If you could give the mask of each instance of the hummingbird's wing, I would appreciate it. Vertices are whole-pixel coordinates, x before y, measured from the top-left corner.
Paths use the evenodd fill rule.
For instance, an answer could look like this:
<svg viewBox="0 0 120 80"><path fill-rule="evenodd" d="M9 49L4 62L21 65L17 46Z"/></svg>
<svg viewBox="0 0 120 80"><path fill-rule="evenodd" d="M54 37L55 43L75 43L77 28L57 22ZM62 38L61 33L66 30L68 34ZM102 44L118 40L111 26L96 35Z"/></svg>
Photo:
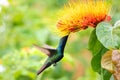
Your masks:
<svg viewBox="0 0 120 80"><path fill-rule="evenodd" d="M54 48L53 47L46 44L42 45L46 48L51 49L56 49Z"/></svg>
<svg viewBox="0 0 120 80"><path fill-rule="evenodd" d="M56 54L57 49L56 51L56 49L46 48L41 47L35 44L34 45L37 49L41 51L45 54L50 57L55 54Z"/></svg>

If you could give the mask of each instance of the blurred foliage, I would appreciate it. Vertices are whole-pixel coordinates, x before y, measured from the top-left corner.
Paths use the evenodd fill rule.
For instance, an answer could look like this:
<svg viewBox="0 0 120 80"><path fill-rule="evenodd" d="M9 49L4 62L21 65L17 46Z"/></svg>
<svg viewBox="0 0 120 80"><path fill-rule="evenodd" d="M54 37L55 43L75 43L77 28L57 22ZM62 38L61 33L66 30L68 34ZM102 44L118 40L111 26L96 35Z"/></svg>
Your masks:
<svg viewBox="0 0 120 80"><path fill-rule="evenodd" d="M42 46L45 44L51 45L54 47L56 47L60 38L55 32L53 28L51 27L55 27L56 22L59 9L61 9L65 4L68 0L39 0L8 0L9 5L1 5L0 3L0 67L1 65L0 69L0 80L99 80L100 76L94 72L92 70L90 66L91 55L89 51L87 49L87 45L89 36L92 29L88 29L85 31L81 31L74 34L71 34L69 38L68 43L65 50L65 56L61 62L55 67L51 67L44 72L39 76L36 76L36 74L37 70L41 67L46 58L47 57L40 52L36 50L33 46L34 43L39 45ZM118 0L114 1L113 2L113 9L111 12L113 18L111 22L112 23L113 23L119 19L120 19L119 11L120 9L120 5L119 7L120 1ZM1 0L4 1L8 1L6 0Z"/></svg>

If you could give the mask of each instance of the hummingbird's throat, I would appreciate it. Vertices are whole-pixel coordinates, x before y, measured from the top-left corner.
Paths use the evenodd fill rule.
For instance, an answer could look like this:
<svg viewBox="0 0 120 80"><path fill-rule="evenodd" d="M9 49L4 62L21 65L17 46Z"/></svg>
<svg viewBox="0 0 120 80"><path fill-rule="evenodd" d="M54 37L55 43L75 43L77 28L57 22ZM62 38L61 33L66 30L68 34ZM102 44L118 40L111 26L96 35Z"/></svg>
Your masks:
<svg viewBox="0 0 120 80"><path fill-rule="evenodd" d="M64 50L68 37L68 36L68 35L61 38L57 49L58 51L59 52L57 53L64 54Z"/></svg>

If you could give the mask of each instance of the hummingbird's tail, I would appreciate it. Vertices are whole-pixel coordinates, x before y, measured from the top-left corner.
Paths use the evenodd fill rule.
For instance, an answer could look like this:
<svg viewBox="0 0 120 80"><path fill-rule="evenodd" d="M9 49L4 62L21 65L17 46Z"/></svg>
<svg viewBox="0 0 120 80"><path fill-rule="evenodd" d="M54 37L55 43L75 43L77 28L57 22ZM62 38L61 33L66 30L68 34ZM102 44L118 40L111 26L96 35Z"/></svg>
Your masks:
<svg viewBox="0 0 120 80"><path fill-rule="evenodd" d="M40 73L41 73L50 66L51 66L51 63L47 63L45 64L41 67L37 73L38 76Z"/></svg>

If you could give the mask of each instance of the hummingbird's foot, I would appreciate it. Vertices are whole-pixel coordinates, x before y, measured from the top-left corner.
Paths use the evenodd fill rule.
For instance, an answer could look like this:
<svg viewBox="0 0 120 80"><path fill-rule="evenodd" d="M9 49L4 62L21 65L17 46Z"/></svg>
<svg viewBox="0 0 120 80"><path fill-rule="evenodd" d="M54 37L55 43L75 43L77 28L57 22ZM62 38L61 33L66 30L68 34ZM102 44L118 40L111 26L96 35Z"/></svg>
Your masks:
<svg viewBox="0 0 120 80"><path fill-rule="evenodd" d="M56 66L57 64L58 63L54 63L53 66Z"/></svg>

